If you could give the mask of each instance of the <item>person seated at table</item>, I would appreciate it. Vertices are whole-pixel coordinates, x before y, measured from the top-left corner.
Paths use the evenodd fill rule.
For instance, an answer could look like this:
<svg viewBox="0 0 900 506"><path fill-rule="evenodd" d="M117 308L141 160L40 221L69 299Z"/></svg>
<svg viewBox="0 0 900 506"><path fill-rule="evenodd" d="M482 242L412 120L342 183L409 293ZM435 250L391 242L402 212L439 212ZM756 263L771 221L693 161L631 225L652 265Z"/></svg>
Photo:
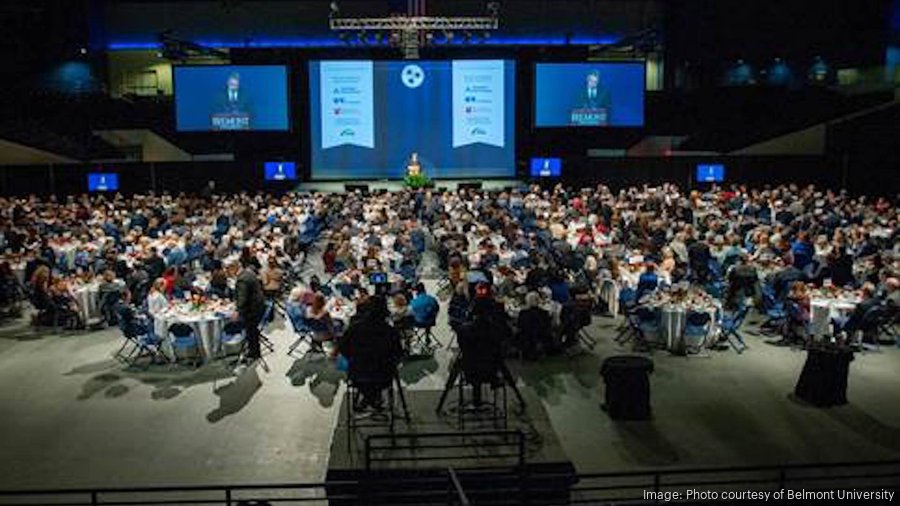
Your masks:
<svg viewBox="0 0 900 506"><path fill-rule="evenodd" d="M858 330L863 330L864 320L869 311L884 303L877 295L875 285L866 281L861 288L862 296L861 300L847 317L838 317L833 320L836 330L848 337Z"/></svg>
<svg viewBox="0 0 900 506"><path fill-rule="evenodd" d="M207 292L209 296L221 299L228 299L232 297L233 292L229 285L227 273L224 268L217 268L211 273Z"/></svg>
<svg viewBox="0 0 900 506"><path fill-rule="evenodd" d="M813 261L814 251L813 245L809 241L807 232L801 231L797 233L796 240L792 243L790 248L793 259L793 265L798 269L803 270Z"/></svg>
<svg viewBox="0 0 900 506"><path fill-rule="evenodd" d="M67 282L62 277L54 280L50 287L50 294L53 306L56 313L55 318L65 320L68 324L69 328L83 328L84 322L76 300L72 295Z"/></svg>
<svg viewBox="0 0 900 506"><path fill-rule="evenodd" d="M329 242L326 246L326 248L322 255L325 273L332 274L336 272L336 267L335 269L337 253L336 246L334 242Z"/></svg>
<svg viewBox="0 0 900 506"><path fill-rule="evenodd" d="M415 321L415 318L411 309L406 295L402 291L394 294L392 298L392 307L390 313L390 318L394 325L400 328L407 328L412 327Z"/></svg>
<svg viewBox="0 0 900 506"><path fill-rule="evenodd" d="M551 292L551 300L563 305L569 303L571 297L568 283L563 274L559 271L554 271L549 275L548 286Z"/></svg>
<svg viewBox="0 0 900 506"><path fill-rule="evenodd" d="M637 300L639 300L646 295L655 292L659 285L659 277L656 272L656 266L652 261L646 265L644 272L639 277L636 291L637 295Z"/></svg>
<svg viewBox="0 0 900 506"><path fill-rule="evenodd" d="M552 326L550 314L541 307L541 298L537 292L531 291L525 295L525 308L519 313L516 326L518 331L516 341L522 352L525 359L530 360L535 360L543 353L549 352L553 349Z"/></svg>
<svg viewBox="0 0 900 506"><path fill-rule="evenodd" d="M387 323L386 316L388 311L385 299L380 296L367 298L352 318L340 344L341 353L347 358L349 363L348 376L361 395L360 403L354 408L359 411L370 409L381 411L383 407L382 391L390 386L397 373L397 366L402 355L399 333L397 329Z"/></svg>
<svg viewBox="0 0 900 506"><path fill-rule="evenodd" d="M151 316L156 317L164 312L168 307L169 301L165 293L165 280L159 278L153 282L146 300L147 310Z"/></svg>
<svg viewBox="0 0 900 506"><path fill-rule="evenodd" d="M117 319L116 305L121 302L128 302L128 296L124 281L117 279L114 272L110 269L104 271L98 287L98 291L99 305L101 313L108 324L113 325L116 323Z"/></svg>
<svg viewBox="0 0 900 506"><path fill-rule="evenodd" d="M810 299L806 284L800 281L797 281L792 283L786 299L787 307L787 320L784 326L781 340L775 344L786 345L805 342L809 339L810 309Z"/></svg>
<svg viewBox="0 0 900 506"><path fill-rule="evenodd" d="M415 295L410 302L409 307L417 326L433 326L440 308L438 300L434 297L427 293L424 283L419 282L415 288Z"/></svg>
<svg viewBox="0 0 900 506"><path fill-rule="evenodd" d="M313 298L312 302L307 309L306 316L307 322L312 331L313 340L318 343L331 342L334 340L334 324L327 308L327 302L325 296L320 293L316 293ZM332 358L337 357L337 347L334 347L331 353Z"/></svg>
<svg viewBox="0 0 900 506"><path fill-rule="evenodd" d="M268 257L267 264L261 273L261 279L263 286L263 291L267 298L273 299L281 293L282 287L282 283L284 276L284 271L278 264L276 257L273 255Z"/></svg>
<svg viewBox="0 0 900 506"><path fill-rule="evenodd" d="M241 250L239 261L243 267L248 268L252 268L258 273L262 268L261 264L259 260L253 250L250 246L244 246Z"/></svg>

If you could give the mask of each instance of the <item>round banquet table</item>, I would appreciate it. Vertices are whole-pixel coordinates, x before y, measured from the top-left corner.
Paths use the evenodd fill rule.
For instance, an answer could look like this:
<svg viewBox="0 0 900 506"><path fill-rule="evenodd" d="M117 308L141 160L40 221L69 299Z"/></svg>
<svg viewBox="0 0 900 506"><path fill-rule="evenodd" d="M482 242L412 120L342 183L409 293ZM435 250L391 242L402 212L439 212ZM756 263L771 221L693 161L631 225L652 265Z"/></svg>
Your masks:
<svg viewBox="0 0 900 506"><path fill-rule="evenodd" d="M660 317L660 340L666 343L666 349L670 351L677 351L683 348L684 333L688 311L687 307L683 304L665 304L659 307ZM710 315L709 331L706 337L699 345L699 347L706 347L713 338L717 335L718 331L717 316L718 308L714 307L705 307L701 308L693 308L689 311L704 312Z"/></svg>
<svg viewBox="0 0 900 506"><path fill-rule="evenodd" d="M824 298L813 298L810 302L810 322L809 329L811 337L816 341L829 333L829 324L833 318L848 316L855 308L857 303L846 299Z"/></svg>
<svg viewBox="0 0 900 506"><path fill-rule="evenodd" d="M551 322L554 327L559 327L561 324L561 317L562 305L556 301L546 300L541 302L539 307L547 312L551 317ZM518 319L519 313L526 307L511 299L505 304L505 309L509 317L514 320Z"/></svg>
<svg viewBox="0 0 900 506"><path fill-rule="evenodd" d="M157 335L166 337L163 341L168 349L166 353L171 353L171 337L168 330L174 323L183 323L191 326L199 338L205 362L209 361L218 353L220 340L226 324L229 320L234 311L233 306L225 306L220 308L195 310L187 303L178 303L164 311L154 317L154 329Z"/></svg>
<svg viewBox="0 0 900 506"><path fill-rule="evenodd" d="M95 282L91 282L83 285L76 286L71 289L71 293L77 303L83 322L87 322L93 317L99 316L99 307L100 303L99 296L99 283Z"/></svg>

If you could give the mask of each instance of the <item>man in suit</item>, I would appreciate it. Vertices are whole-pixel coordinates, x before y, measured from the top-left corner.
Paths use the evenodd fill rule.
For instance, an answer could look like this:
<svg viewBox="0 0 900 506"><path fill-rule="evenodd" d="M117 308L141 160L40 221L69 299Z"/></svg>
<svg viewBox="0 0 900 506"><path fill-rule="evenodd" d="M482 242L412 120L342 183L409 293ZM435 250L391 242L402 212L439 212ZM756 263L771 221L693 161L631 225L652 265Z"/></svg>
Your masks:
<svg viewBox="0 0 900 506"><path fill-rule="evenodd" d="M252 267L244 266L237 262L229 265L229 273L235 280L235 298L236 312L233 318L242 321L245 327L246 337L248 348L246 357L249 362L261 357L259 324L265 310L266 301L261 282Z"/></svg>
<svg viewBox="0 0 900 506"><path fill-rule="evenodd" d="M609 90L601 83L599 71L593 70L586 77L586 86L579 98L578 108L589 109L606 109L608 115L611 105L611 98Z"/></svg>
<svg viewBox="0 0 900 506"><path fill-rule="evenodd" d="M245 95L241 89L240 75L237 73L231 73L226 82L226 88L220 97L217 111L221 114L250 114L250 107Z"/></svg>

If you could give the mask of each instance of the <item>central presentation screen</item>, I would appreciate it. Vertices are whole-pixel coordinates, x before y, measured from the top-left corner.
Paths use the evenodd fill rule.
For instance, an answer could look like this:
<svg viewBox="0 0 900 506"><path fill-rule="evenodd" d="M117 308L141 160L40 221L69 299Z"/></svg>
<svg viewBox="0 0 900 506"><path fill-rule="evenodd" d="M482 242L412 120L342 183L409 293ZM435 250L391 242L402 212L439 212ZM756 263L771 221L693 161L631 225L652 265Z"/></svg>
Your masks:
<svg viewBox="0 0 900 506"><path fill-rule="evenodd" d="M535 126L540 127L641 127L644 122L645 66L640 62L612 63L567 63L537 64L535 71Z"/></svg>
<svg viewBox="0 0 900 506"><path fill-rule="evenodd" d="M515 62L502 60L404 61L315 61L310 63L311 167L313 179L356 179L403 178L414 165L430 178L495 177L510 177L514 175Z"/></svg>
<svg viewBox="0 0 900 506"><path fill-rule="evenodd" d="M186 66L174 68L176 116L177 131L287 131L289 126L287 67L283 66Z"/></svg>

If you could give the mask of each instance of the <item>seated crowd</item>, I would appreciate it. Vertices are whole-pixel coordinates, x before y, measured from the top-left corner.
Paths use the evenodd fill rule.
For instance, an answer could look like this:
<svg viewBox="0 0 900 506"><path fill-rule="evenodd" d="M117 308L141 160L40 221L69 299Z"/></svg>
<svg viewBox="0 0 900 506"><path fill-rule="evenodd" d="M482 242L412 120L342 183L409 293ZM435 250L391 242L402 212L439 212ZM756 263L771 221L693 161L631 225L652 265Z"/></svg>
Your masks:
<svg viewBox="0 0 900 506"><path fill-rule="evenodd" d="M405 344L432 331L440 305L420 281L424 257L431 255L440 284L436 295L447 302L450 328L456 331L470 325L484 298L500 307L511 330L502 347L530 359L575 345L594 314L627 312L646 297L678 285L704 292L728 313L752 303L760 313L785 312L776 330L788 341L808 339L811 293L837 297L844 290L860 299L849 316L833 319L834 335L844 336L869 326L868 311L878 308L881 319L895 317L898 300L898 211L893 203L808 187L718 188L684 193L672 184L614 191L602 185L580 189L532 187L491 192L469 190L326 194L238 195L201 198L182 195L90 196L43 200L35 197L0 199L5 211L0 219L0 286L4 307L23 297L38 309L34 324L85 327L91 318L115 325L118 305L130 305L158 315L174 301L195 295L222 300L241 299L240 278L252 272L264 297L280 303L286 298L286 315L312 338L313 347L329 342L334 357L400 353L392 345L374 351L352 341L370 328L387 344L393 331L372 322L386 320ZM318 248L325 269L313 276L301 276L311 249ZM96 311L87 311L79 291L89 289L96 299Z"/></svg>

